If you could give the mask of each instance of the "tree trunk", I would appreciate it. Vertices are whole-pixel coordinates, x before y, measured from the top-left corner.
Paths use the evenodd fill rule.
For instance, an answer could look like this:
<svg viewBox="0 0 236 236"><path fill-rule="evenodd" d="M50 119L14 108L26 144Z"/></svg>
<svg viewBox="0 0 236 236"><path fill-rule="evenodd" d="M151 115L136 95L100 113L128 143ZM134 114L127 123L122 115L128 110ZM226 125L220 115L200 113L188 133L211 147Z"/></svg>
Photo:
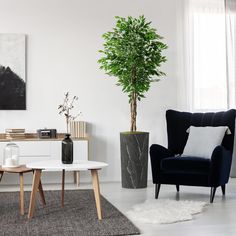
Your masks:
<svg viewBox="0 0 236 236"><path fill-rule="evenodd" d="M131 94L130 106L131 112L131 132L135 132L137 128L136 127L137 108L137 94L135 90L136 80L136 68L134 64L132 68L131 81L133 89L132 93Z"/></svg>
<svg viewBox="0 0 236 236"><path fill-rule="evenodd" d="M131 103L130 101L131 115L131 132L137 131L136 130L136 124L137 108L137 95L134 91L132 94Z"/></svg>

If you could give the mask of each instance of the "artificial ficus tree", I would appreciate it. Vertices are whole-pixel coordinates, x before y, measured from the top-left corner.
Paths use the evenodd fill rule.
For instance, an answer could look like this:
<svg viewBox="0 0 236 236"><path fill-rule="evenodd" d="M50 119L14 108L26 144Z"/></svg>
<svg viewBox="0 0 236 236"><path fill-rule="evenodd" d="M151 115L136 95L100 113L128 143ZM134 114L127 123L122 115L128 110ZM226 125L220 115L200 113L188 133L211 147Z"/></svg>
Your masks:
<svg viewBox="0 0 236 236"><path fill-rule="evenodd" d="M167 45L161 41L164 38L157 34L156 29L151 27L151 22L147 22L144 16L134 18L130 16L126 18L116 16L116 25L113 30L106 33L102 36L105 41L103 45L103 50L98 51L103 54L102 58L98 61L100 64L100 68L104 70L108 75L117 77L118 80L117 85L122 87L122 91L128 94L131 114L131 126L130 131L133 132L137 130L136 124L137 110L137 102L144 98L145 93L149 90L151 82L159 81L159 79L152 77L165 75L165 73L159 70L162 63L166 61L166 57L162 55L162 51L167 48Z"/></svg>

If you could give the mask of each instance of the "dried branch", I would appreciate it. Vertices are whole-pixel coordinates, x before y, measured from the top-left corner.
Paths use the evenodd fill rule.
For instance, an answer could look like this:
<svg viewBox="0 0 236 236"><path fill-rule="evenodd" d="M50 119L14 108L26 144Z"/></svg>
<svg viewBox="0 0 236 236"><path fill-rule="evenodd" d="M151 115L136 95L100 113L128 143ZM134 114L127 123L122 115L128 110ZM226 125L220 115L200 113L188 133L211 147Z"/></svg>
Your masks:
<svg viewBox="0 0 236 236"><path fill-rule="evenodd" d="M79 110L79 113L75 115L72 115L71 112L72 111L74 107L74 103L79 100L77 96L73 96L73 97L70 101L69 92L66 92L65 95L64 99L62 104L58 105L59 115L64 115L66 119L67 131L68 134L68 130L69 122L74 120L79 117L82 114Z"/></svg>

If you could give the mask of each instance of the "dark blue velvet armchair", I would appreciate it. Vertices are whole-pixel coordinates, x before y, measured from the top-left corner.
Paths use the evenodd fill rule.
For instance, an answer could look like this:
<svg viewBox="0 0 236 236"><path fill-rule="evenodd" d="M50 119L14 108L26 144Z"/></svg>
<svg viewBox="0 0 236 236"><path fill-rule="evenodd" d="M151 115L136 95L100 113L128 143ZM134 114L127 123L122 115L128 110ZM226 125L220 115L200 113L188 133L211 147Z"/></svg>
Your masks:
<svg viewBox="0 0 236 236"><path fill-rule="evenodd" d="M217 187L221 186L223 195L225 194L225 185L228 183L231 166L234 142L235 124L236 110L232 109L226 112L206 113L197 113L181 112L172 110L168 110L166 114L168 141L168 149L160 145L156 144L151 145L150 152L153 182L155 185L155 197L157 200L160 190L161 184L169 184L176 185L177 191L179 191L179 185L196 186L203 186L211 188L210 201L212 204ZM176 157L176 155L182 154L188 138L188 134L186 131L191 125L199 127L206 126L228 126L231 132L231 135L225 135L221 145L216 147L212 152L211 160L209 159L198 157Z"/></svg>

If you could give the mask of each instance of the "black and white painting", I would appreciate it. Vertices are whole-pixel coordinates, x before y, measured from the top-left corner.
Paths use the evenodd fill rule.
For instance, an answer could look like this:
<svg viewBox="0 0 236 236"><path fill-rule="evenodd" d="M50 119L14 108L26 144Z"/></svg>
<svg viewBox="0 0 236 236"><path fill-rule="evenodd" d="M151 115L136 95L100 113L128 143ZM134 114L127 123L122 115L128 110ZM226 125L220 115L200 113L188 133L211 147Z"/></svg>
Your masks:
<svg viewBox="0 0 236 236"><path fill-rule="evenodd" d="M22 34L0 34L0 110L26 110L26 78L25 73L26 67L25 62L26 64L26 51L25 53L26 45L26 36Z"/></svg>

